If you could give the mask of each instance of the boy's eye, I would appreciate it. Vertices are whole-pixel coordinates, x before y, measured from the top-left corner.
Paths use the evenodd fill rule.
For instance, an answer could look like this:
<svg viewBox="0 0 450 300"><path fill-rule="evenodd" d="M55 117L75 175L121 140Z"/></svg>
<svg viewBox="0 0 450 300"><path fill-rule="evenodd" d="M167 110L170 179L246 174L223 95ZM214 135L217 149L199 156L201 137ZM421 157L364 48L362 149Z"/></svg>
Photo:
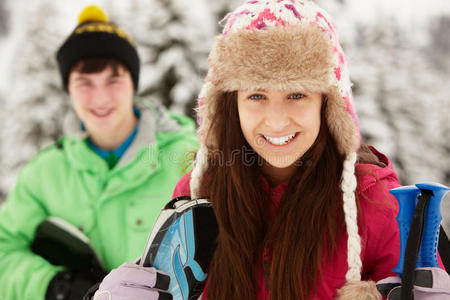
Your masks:
<svg viewBox="0 0 450 300"><path fill-rule="evenodd" d="M306 94L298 93L294 93L289 95L289 99L301 99L307 96L304 95Z"/></svg>
<svg viewBox="0 0 450 300"><path fill-rule="evenodd" d="M109 82L111 84L119 83L121 81L117 78L113 78L115 79L110 79Z"/></svg>
<svg viewBox="0 0 450 300"><path fill-rule="evenodd" d="M82 81L78 82L77 86L82 87L89 87L90 85L90 83L86 81Z"/></svg>
<svg viewBox="0 0 450 300"><path fill-rule="evenodd" d="M253 94L248 97L248 98L252 100L260 100L265 98L265 96L261 94Z"/></svg>

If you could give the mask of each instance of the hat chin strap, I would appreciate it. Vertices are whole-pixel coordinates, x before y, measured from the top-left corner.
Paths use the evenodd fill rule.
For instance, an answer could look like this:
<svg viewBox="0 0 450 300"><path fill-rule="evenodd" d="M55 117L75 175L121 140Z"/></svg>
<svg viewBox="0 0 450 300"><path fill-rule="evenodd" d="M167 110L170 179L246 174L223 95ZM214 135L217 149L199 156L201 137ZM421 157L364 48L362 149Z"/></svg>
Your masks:
<svg viewBox="0 0 450 300"><path fill-rule="evenodd" d="M355 193L357 182L355 174L355 166L357 158L356 151L347 155L343 165L343 169L341 187L343 194L343 207L345 215L345 221L347 229L348 239L347 243L348 249L347 257L348 265L348 270L346 274L347 283L337 291L336 300L381 300L382 296L377 290L375 282L371 281L361 281L361 271L362 267L361 256L361 241L358 230L357 217L357 209Z"/></svg>
<svg viewBox="0 0 450 300"><path fill-rule="evenodd" d="M345 221L347 229L348 239L347 244L348 248L347 259L349 268L346 274L346 281L357 281L361 280L361 272L362 264L360 256L361 252L361 241L358 230L357 215L357 209L355 193L357 182L355 174L355 167L357 156L356 152L349 153L344 161L341 186L343 194L343 208L345 215Z"/></svg>

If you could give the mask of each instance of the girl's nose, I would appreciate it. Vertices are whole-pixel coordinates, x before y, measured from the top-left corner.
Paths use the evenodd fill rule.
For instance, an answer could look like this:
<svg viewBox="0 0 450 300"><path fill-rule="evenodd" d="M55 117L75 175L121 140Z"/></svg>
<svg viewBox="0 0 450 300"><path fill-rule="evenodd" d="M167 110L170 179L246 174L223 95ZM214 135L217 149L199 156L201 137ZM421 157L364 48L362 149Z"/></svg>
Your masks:
<svg viewBox="0 0 450 300"><path fill-rule="evenodd" d="M288 108L284 105L279 103L273 103L275 104L268 105L268 106L265 112L265 122L268 127L274 131L282 131L288 126L290 121L289 112Z"/></svg>

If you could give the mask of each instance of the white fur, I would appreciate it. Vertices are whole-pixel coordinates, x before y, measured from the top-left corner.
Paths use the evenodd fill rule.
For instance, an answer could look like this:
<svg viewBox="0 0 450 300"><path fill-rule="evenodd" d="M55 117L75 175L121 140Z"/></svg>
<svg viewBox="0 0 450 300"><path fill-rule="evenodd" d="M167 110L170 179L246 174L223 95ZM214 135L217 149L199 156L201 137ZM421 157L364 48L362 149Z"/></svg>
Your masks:
<svg viewBox="0 0 450 300"><path fill-rule="evenodd" d="M335 300L382 300L382 296L377 290L375 282L371 281L349 281L342 287L338 291Z"/></svg>
<svg viewBox="0 0 450 300"><path fill-rule="evenodd" d="M196 199L202 196L201 193L201 185L203 177L207 167L207 163L208 151L206 146L202 145L198 151L196 155L195 164L191 174L190 184L191 198Z"/></svg>

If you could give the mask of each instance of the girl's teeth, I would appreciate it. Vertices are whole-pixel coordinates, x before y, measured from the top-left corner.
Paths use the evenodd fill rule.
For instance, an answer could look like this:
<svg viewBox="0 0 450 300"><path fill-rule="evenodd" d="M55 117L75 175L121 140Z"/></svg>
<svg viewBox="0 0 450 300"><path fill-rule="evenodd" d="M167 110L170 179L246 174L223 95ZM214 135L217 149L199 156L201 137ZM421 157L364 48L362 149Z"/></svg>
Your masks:
<svg viewBox="0 0 450 300"><path fill-rule="evenodd" d="M270 137L265 135L263 135L265 139L269 141L271 144L278 145L282 145L286 144L295 137L296 133L283 137L277 137L279 138L274 137Z"/></svg>

